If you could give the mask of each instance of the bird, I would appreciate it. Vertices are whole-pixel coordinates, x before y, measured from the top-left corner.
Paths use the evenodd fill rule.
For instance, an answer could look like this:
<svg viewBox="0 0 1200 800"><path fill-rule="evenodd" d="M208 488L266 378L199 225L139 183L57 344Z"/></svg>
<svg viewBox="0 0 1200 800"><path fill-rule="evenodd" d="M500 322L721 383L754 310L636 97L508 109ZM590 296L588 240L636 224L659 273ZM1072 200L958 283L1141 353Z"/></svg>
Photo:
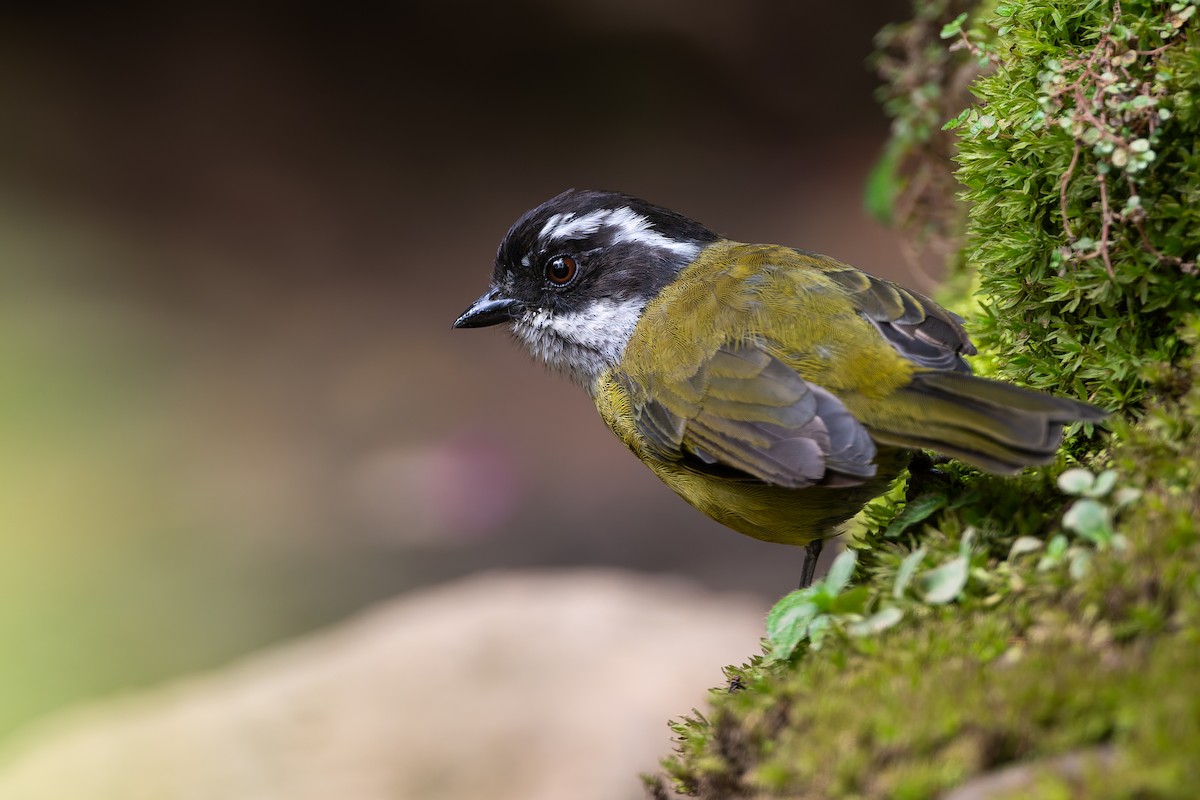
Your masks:
<svg viewBox="0 0 1200 800"><path fill-rule="evenodd" d="M460 329L506 324L534 358L585 388L610 430L677 495L719 523L755 539L804 547L800 586L812 584L822 543L897 479L915 452L928 450L1004 476L1054 460L1068 423L1101 421L1107 412L1088 403L975 376L964 357L977 354L960 318L921 294L819 253L785 246L736 242L687 217L625 193L570 189L527 211L512 225L498 247L489 289L452 323Z"/></svg>

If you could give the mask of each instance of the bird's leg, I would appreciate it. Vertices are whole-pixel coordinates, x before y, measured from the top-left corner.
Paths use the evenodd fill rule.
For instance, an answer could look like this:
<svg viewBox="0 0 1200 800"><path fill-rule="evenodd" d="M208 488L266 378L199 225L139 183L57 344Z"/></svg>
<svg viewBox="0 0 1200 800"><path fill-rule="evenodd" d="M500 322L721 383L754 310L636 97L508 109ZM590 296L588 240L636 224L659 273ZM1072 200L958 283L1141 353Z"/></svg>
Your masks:
<svg viewBox="0 0 1200 800"><path fill-rule="evenodd" d="M812 584L816 569L818 560L823 547L823 539L815 539L804 547L805 555L802 567L802 574L798 589L804 589L808 587Z"/></svg>

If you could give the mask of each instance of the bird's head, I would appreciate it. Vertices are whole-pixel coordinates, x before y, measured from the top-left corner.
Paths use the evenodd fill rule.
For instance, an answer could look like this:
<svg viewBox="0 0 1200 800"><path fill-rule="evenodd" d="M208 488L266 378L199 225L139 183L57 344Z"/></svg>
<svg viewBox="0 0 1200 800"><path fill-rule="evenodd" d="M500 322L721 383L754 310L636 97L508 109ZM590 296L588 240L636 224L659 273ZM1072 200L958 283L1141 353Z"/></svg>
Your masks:
<svg viewBox="0 0 1200 800"><path fill-rule="evenodd" d="M491 288L454 322L456 329L508 323L533 356L590 389L597 375L618 362L646 304L708 245L720 237L700 224L681 215L630 196L613 192L569 190L525 213L510 229L498 249Z"/></svg>

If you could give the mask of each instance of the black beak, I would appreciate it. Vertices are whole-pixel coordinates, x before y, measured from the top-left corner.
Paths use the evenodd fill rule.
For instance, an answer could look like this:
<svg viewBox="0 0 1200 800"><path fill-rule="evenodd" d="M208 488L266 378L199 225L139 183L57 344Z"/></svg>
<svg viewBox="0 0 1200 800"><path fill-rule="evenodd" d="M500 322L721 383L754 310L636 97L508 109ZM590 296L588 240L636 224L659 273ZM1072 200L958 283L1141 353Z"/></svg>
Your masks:
<svg viewBox="0 0 1200 800"><path fill-rule="evenodd" d="M510 321L516 316L518 307L517 301L501 295L494 287L472 304L453 324L453 328L473 328L490 326Z"/></svg>

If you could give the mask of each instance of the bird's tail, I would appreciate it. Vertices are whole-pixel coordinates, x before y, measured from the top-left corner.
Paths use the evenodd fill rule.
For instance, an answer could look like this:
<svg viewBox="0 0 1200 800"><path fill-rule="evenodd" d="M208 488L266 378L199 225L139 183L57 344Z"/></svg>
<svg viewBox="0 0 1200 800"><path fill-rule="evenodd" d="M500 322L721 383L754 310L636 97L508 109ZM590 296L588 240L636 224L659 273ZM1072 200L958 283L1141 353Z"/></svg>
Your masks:
<svg viewBox="0 0 1200 800"><path fill-rule="evenodd" d="M912 448L926 448L961 460L993 473L1013 474L1028 466L1052 461L1061 442L1065 425L1075 421L1099 421L1108 414L1096 406L954 371L928 371L915 374L910 384L889 398L886 418L872 421L871 436L882 443Z"/></svg>

